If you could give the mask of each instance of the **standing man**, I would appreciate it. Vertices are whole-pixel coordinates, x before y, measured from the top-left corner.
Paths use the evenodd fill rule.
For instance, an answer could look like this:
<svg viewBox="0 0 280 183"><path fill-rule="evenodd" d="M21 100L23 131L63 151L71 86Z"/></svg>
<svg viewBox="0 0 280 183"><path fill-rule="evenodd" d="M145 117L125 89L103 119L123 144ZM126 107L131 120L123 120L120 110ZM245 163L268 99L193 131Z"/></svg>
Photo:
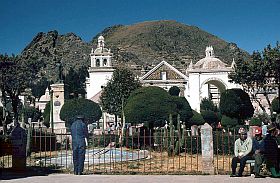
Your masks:
<svg viewBox="0 0 280 183"><path fill-rule="evenodd" d="M76 119L74 122L71 126L72 146L73 153L74 173L76 175L82 175L83 169L84 169L85 151L86 147L86 143L88 136L88 130L86 125L84 121L84 116L80 115L78 115L77 117L76 115Z"/></svg>
<svg viewBox="0 0 280 183"><path fill-rule="evenodd" d="M231 177L241 177L245 167L246 163L247 160L252 159L251 155L252 147L252 139L248 137L247 139L247 131L242 127L241 127L238 132L240 136L240 138L239 138L235 141L234 150L235 157L233 157L232 162L232 172ZM236 173L237 163L240 163L240 167L237 176Z"/></svg>
<svg viewBox="0 0 280 183"><path fill-rule="evenodd" d="M255 130L255 136L253 140L253 156L255 160L255 164L254 168L255 178L261 178L264 177L260 175L260 168L263 162L264 156L263 158L264 148L264 143L262 137L262 129L261 127L257 127Z"/></svg>
<svg viewBox="0 0 280 183"><path fill-rule="evenodd" d="M278 147L276 136L278 132L275 124L271 123L273 124L268 125L267 130L268 133L265 138L264 141L265 155L267 166L269 169L272 175L272 177L280 177L280 169L279 165L280 157L280 150Z"/></svg>

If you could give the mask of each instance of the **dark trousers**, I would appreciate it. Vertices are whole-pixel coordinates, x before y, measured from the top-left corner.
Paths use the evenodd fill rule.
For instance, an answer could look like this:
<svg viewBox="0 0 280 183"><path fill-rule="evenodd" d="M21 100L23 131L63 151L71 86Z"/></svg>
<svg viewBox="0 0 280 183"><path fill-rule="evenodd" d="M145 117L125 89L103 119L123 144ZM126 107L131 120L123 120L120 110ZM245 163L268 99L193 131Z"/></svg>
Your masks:
<svg viewBox="0 0 280 183"><path fill-rule="evenodd" d="M254 170L255 174L259 175L260 173L260 169L263 162L263 155L262 155L259 153L254 155L255 163Z"/></svg>
<svg viewBox="0 0 280 183"><path fill-rule="evenodd" d="M238 172L238 176L242 176L242 174L244 170L246 163L247 159L248 160L253 158L250 156L245 156L240 159L238 157L234 157L232 160L232 174L236 174L237 163L240 163L240 167Z"/></svg>
<svg viewBox="0 0 280 183"><path fill-rule="evenodd" d="M72 146L73 150L73 158L74 170L74 174L78 175L82 173L84 168L85 152L85 146L83 145L74 145Z"/></svg>

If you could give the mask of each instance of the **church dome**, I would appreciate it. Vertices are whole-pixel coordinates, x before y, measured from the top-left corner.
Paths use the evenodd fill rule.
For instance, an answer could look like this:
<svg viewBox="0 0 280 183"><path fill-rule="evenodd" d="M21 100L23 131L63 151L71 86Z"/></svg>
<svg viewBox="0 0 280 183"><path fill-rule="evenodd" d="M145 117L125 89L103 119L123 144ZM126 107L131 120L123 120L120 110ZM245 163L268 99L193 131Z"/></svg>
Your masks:
<svg viewBox="0 0 280 183"><path fill-rule="evenodd" d="M194 67L196 68L205 69L212 69L225 68L226 66L227 65L220 60L220 59L213 57L206 57L202 59L197 62Z"/></svg>
<svg viewBox="0 0 280 183"><path fill-rule="evenodd" d="M209 46L208 48L207 46L205 51L206 55L205 58L199 60L194 66L194 68L199 69L215 69L226 68L226 64L219 59L214 56L214 51L212 46Z"/></svg>

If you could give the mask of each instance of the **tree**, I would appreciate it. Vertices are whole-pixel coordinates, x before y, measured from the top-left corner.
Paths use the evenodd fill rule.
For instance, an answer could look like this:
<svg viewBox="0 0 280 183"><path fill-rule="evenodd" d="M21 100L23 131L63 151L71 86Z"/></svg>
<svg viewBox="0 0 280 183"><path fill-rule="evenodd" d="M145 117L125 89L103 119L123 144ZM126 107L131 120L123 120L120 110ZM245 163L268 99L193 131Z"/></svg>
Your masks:
<svg viewBox="0 0 280 183"><path fill-rule="evenodd" d="M275 111L278 115L280 112L279 98L277 97L273 99L272 102L272 109L274 113Z"/></svg>
<svg viewBox="0 0 280 183"><path fill-rule="evenodd" d="M42 114L41 113L37 108L29 106L27 106L23 108L22 109L20 112L20 114L22 114L24 118L24 122L27 122L29 117L30 119L31 117L31 121L38 121L41 117Z"/></svg>
<svg viewBox="0 0 280 183"><path fill-rule="evenodd" d="M221 121L221 125L226 128L231 128L236 126L240 123L238 123L238 119L229 117L225 115L223 115Z"/></svg>
<svg viewBox="0 0 280 183"><path fill-rule="evenodd" d="M207 98L203 98L201 101L200 105L200 109L202 110L206 110L210 111L217 112L217 107L213 102L212 100Z"/></svg>
<svg viewBox="0 0 280 183"><path fill-rule="evenodd" d="M177 86L173 86L168 90L170 91L168 91L171 96L179 96L180 92L180 90Z"/></svg>
<svg viewBox="0 0 280 183"><path fill-rule="evenodd" d="M2 92L2 95L5 99L8 95L9 96L11 100L15 121L18 122L18 107L20 103L19 97L26 89L27 88L31 86L32 81L36 79L38 77L37 74L38 73L41 66L40 62L33 58L28 60L18 56L16 57L14 56L10 57L6 55L0 55L0 88Z"/></svg>
<svg viewBox="0 0 280 183"><path fill-rule="evenodd" d="M78 95L85 96L86 92L84 86L88 72L86 68L84 67L83 67L76 71L72 68L71 68L66 76L64 81L65 85L65 91L66 95L64 96L68 99L69 98L77 98L80 96Z"/></svg>
<svg viewBox="0 0 280 183"><path fill-rule="evenodd" d="M181 120L186 124L193 115L193 113L191 108L186 98L185 97L171 96L171 99L174 106L175 103L175 107L173 113L173 123L176 128L177 126L177 121L179 121ZM177 119L180 118L179 120Z"/></svg>
<svg viewBox="0 0 280 183"><path fill-rule="evenodd" d="M46 127L50 127L50 102L48 102L45 107L43 114L44 121L43 122L43 123Z"/></svg>
<svg viewBox="0 0 280 183"><path fill-rule="evenodd" d="M99 120L101 118L102 114L102 112L98 104L90 100L82 98L76 98L78 99L74 99L66 100L64 104L61 109L60 114L60 118L65 121L67 126L71 126L77 115L83 115L88 123L92 123Z"/></svg>
<svg viewBox="0 0 280 183"><path fill-rule="evenodd" d="M219 120L217 113L213 111L207 110L201 110L201 114L203 118L205 121L206 122L211 125L213 124L217 124Z"/></svg>
<svg viewBox="0 0 280 183"><path fill-rule="evenodd" d="M277 41L276 47L272 48L269 44L262 52L254 52L250 60L243 60L240 54L236 62L235 70L229 76L232 82L238 83L238 84L242 85L245 91L249 92L251 97L257 102L264 112L266 112L264 107L258 95L263 95L268 103L270 110L271 108L271 103L269 95L273 94L277 91L276 88L278 88L278 97L280 93L279 87L280 83L280 46Z"/></svg>
<svg viewBox="0 0 280 183"><path fill-rule="evenodd" d="M168 116L174 111L175 105L173 104L169 94L163 89L159 87L150 86L141 88L134 91L129 97L124 109L126 118L127 121L131 123L137 125L135 124L143 123L149 128L164 126L166 120L168 120Z"/></svg>
<svg viewBox="0 0 280 183"><path fill-rule="evenodd" d="M243 120L252 117L254 113L254 109L251 102L249 97L247 93L240 89L228 89L221 94L220 105L220 110L222 115L225 115L229 117L238 119L240 123L243 123Z"/></svg>
<svg viewBox="0 0 280 183"><path fill-rule="evenodd" d="M194 114L190 120L190 126L193 125L199 125L197 126L202 125L206 122L205 121L200 113L199 113L194 110L193 109L193 114Z"/></svg>
<svg viewBox="0 0 280 183"><path fill-rule="evenodd" d="M43 78L39 78L37 82L36 81L32 83L30 87L31 87L31 92L32 94L35 98L36 99L39 101L40 97L45 94L45 92L47 88L49 85L49 83L46 77L41 77Z"/></svg>
<svg viewBox="0 0 280 183"><path fill-rule="evenodd" d="M127 68L123 67L118 67L113 73L112 77L108 82L106 86L104 87L100 98L101 100L101 105L103 110L108 113L111 114L115 115L115 122L117 125L117 116L122 116L122 110L126 102L132 91L133 91L141 86L140 82L137 80L133 72Z"/></svg>

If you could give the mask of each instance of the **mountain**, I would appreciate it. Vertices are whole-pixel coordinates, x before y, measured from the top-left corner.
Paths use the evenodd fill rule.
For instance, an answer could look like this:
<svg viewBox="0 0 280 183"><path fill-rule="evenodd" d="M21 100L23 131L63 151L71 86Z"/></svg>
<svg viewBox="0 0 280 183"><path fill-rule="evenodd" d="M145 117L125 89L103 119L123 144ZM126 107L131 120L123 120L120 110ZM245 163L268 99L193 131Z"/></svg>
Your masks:
<svg viewBox="0 0 280 183"><path fill-rule="evenodd" d="M57 61L61 61L66 71L72 68L77 69L83 66L88 67L90 63L89 54L92 48L96 49L97 43L97 37L102 34L105 38L105 46L111 49L114 54L114 64L121 62L125 62L132 65L153 65L158 63L164 59L169 62L178 66L186 67L191 59L194 63L205 56L205 50L206 46L211 45L214 47L215 55L219 57L223 62L230 64L240 51L242 56L248 58L249 54L243 50L239 49L235 43L229 43L221 39L194 26L190 26L179 23L175 21L164 20L162 21L156 21L144 22L132 25L116 25L105 29L94 37L90 43L85 42L79 37L73 33L69 33L64 35L59 35L57 31L51 31L47 33L39 32L27 47L23 51L21 55L25 57L37 57L46 66L41 70L51 78L54 73L54 68Z"/></svg>

